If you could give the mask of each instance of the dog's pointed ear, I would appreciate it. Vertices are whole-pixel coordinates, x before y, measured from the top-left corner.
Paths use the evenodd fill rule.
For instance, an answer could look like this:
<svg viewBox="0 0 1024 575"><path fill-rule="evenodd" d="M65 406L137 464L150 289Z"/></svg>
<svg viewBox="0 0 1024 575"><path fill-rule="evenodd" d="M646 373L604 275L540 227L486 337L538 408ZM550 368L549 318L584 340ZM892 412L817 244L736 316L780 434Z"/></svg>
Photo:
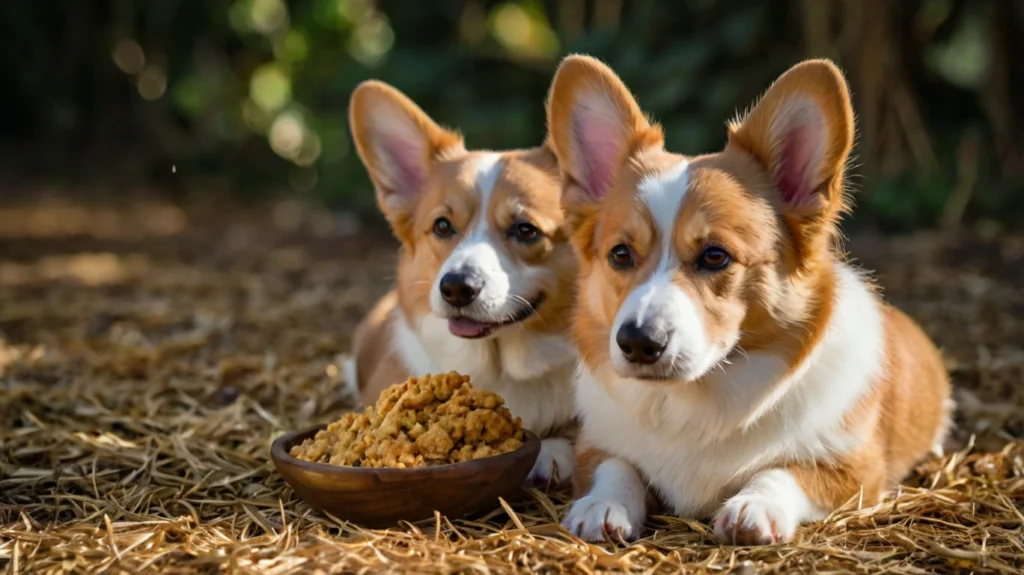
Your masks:
<svg viewBox="0 0 1024 575"><path fill-rule="evenodd" d="M770 172L788 218L818 230L825 224L832 224L844 207L844 171L853 147L855 127L851 101L846 81L840 70L829 60L808 60L793 67L779 77L745 117L729 125L729 143L753 155Z"/></svg>
<svg viewBox="0 0 1024 575"><path fill-rule="evenodd" d="M547 115L549 138L558 157L562 171L578 189L580 201L596 201L604 197L614 184L617 172L629 153L652 129L632 94L617 75L606 65L593 57L574 55L564 59L555 73L548 100Z"/></svg>
<svg viewBox="0 0 1024 575"><path fill-rule="evenodd" d="M563 203L570 228L583 226L587 215L595 213L597 205L615 185L621 169L631 154L643 148L663 146L661 127L651 125L628 89L614 71L595 58L579 55L565 57L556 71L547 101L547 118L550 143L558 159L563 181Z"/></svg>
<svg viewBox="0 0 1024 575"><path fill-rule="evenodd" d="M372 80L361 83L352 94L349 110L349 119L357 152L368 172L376 190L378 205L393 226L400 229L411 216L417 201L423 192L427 177L436 159L444 154L464 150L461 136L438 125L410 99L398 90L382 82Z"/></svg>

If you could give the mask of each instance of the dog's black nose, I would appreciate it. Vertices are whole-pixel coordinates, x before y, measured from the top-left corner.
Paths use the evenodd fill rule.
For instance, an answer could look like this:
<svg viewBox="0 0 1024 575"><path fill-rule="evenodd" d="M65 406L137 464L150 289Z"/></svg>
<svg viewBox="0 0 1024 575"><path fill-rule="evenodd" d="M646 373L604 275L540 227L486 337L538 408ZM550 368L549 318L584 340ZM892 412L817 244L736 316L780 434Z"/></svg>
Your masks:
<svg viewBox="0 0 1024 575"><path fill-rule="evenodd" d="M621 326L616 335L616 342L626 359L631 363L648 365L655 363L662 355L668 344L670 334L664 329L656 325L639 325L633 322L627 322Z"/></svg>
<svg viewBox="0 0 1024 575"><path fill-rule="evenodd" d="M441 279L439 287L441 295L446 302L452 306L461 308L470 304L475 300L483 286L483 282L477 276L468 274L461 272L448 272Z"/></svg>

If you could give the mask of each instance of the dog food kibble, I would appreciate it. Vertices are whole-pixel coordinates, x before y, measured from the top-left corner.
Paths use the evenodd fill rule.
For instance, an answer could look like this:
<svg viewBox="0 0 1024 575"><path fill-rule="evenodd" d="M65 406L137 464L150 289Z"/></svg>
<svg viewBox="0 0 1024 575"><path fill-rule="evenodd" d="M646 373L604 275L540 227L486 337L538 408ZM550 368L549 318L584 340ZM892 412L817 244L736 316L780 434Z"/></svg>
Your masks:
<svg viewBox="0 0 1024 575"><path fill-rule="evenodd" d="M349 413L291 450L291 456L304 460L341 466L406 468L454 463L497 455L515 450L523 446L525 440L520 419L512 416L501 397L491 392L472 388L468 377L453 372L443 375L428 375L391 386L382 393L374 406L368 406L360 413Z"/></svg>

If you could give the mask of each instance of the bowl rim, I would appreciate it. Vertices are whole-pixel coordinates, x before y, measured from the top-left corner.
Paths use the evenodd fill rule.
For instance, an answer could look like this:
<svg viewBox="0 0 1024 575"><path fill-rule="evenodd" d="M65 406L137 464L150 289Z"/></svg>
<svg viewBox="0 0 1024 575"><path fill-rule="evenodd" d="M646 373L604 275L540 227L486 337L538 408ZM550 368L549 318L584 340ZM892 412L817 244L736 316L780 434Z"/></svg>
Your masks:
<svg viewBox="0 0 1024 575"><path fill-rule="evenodd" d="M523 429L526 440L521 448L497 455L455 463L406 468L384 467L355 467L307 461L291 456L285 446L292 443L297 437L307 434L313 434L327 428L328 424L322 424L284 433L273 441L270 450L275 463L281 462L304 471L326 474L356 474L386 476L407 476L417 473L444 471L476 470L484 463L490 464L499 461L510 461L522 456L529 451L539 452L541 440L534 432Z"/></svg>

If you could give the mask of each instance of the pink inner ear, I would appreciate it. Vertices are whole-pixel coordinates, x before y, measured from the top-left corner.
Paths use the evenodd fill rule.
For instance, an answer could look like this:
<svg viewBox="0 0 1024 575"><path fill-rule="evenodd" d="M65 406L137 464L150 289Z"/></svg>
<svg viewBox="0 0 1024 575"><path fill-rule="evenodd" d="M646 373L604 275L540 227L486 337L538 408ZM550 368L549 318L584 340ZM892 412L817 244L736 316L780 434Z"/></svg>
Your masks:
<svg viewBox="0 0 1024 575"><path fill-rule="evenodd" d="M799 207L812 199L815 189L822 142L820 129L816 129L812 122L804 122L791 127L785 133L779 147L779 154L776 159L777 167L775 177L777 185L786 203L793 207Z"/></svg>
<svg viewBox="0 0 1024 575"><path fill-rule="evenodd" d="M421 145L400 137L387 137L384 142L384 161L388 164L385 169L391 174L389 185L390 191L404 197L412 197L421 190L425 177L425 151Z"/></svg>
<svg viewBox="0 0 1024 575"><path fill-rule="evenodd" d="M615 175L625 144L621 128L615 125L612 120L595 110L583 107L573 116L573 127L581 161L584 181L580 183L588 195L595 199L600 199L609 191L613 184Z"/></svg>

